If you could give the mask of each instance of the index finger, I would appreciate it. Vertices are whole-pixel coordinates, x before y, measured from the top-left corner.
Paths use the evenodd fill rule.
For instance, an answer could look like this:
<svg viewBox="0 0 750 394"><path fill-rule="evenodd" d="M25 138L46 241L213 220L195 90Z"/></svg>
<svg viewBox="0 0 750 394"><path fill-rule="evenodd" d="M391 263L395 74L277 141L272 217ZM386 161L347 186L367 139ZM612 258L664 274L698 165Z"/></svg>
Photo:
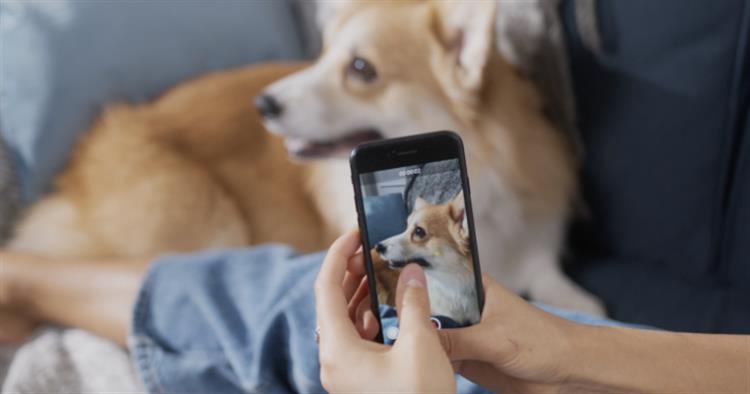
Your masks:
<svg viewBox="0 0 750 394"><path fill-rule="evenodd" d="M318 323L320 330L320 340L322 345L326 338L331 337L335 338L339 341L347 337L358 338L357 334L352 322L349 320L347 302L342 283L346 271L348 260L357 250L360 244L359 231L355 230L347 233L336 240L330 248L324 260L315 283L316 303Z"/></svg>
<svg viewBox="0 0 750 394"><path fill-rule="evenodd" d="M364 252L362 249L358 249L356 253L348 260L347 270L353 274L358 276L362 276L366 275L366 272L364 260Z"/></svg>

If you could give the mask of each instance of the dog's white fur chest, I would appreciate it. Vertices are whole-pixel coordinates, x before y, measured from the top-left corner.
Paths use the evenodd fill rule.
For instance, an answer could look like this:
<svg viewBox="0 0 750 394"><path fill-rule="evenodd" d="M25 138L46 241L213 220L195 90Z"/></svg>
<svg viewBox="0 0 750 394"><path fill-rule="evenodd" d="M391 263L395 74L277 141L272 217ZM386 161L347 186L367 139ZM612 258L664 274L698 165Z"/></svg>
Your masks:
<svg viewBox="0 0 750 394"><path fill-rule="evenodd" d="M522 287L513 277L516 270L517 260L516 256L520 253L519 239L526 235L528 227L523 218L523 207L519 198L505 183L498 175L485 168L472 173L472 193L471 197L479 257L483 272L504 283L516 289Z"/></svg>
<svg viewBox="0 0 750 394"><path fill-rule="evenodd" d="M466 270L460 273L454 272L436 271L428 268L425 272L427 279L427 284L432 314L437 315L447 316L462 324L472 322L478 322L480 318L474 279L472 273Z"/></svg>

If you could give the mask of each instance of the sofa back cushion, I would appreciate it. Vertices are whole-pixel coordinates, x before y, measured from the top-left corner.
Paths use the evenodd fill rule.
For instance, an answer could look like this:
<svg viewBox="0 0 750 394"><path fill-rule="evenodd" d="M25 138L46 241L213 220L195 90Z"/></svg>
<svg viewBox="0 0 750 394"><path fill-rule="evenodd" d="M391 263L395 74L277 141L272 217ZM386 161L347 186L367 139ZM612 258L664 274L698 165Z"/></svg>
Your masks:
<svg viewBox="0 0 750 394"><path fill-rule="evenodd" d="M156 1L150 2L61 0L53 1L3 0L0 4L0 46L2 50L0 74L0 130L5 138L17 168L23 197L28 202L47 189L53 176L63 166L78 133L85 129L105 104L112 102L136 102L150 99L174 84L202 73L272 59L297 59L305 56L293 1Z"/></svg>

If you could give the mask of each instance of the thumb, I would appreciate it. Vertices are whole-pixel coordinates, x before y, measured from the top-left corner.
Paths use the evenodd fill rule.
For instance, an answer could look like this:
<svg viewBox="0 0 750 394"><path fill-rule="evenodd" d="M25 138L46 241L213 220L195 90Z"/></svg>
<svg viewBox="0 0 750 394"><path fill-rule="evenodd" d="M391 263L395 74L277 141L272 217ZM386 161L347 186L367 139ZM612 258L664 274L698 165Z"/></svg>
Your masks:
<svg viewBox="0 0 750 394"><path fill-rule="evenodd" d="M409 264L404 268L399 276L396 297L396 303L398 307L398 311L400 331L399 337L410 336L414 332L417 336L422 330L429 330L434 331L429 320L430 314L430 306L425 274L420 266L416 264Z"/></svg>
<svg viewBox="0 0 750 394"><path fill-rule="evenodd" d="M481 324L463 328L447 329L437 331L443 348L451 361L471 360L488 361L487 353L491 346L488 346L486 334Z"/></svg>

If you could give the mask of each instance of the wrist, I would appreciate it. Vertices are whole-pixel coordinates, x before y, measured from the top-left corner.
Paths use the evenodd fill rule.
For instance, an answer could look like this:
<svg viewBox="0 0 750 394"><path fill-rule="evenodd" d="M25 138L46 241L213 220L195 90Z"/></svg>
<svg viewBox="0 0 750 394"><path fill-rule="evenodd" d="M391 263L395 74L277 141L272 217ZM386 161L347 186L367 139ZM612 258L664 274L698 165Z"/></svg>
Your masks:
<svg viewBox="0 0 750 394"><path fill-rule="evenodd" d="M567 361L563 363L563 374L567 386L581 389L586 387L591 388L597 387L601 388L597 382L601 380L602 366L611 365L609 358L616 356L617 352L613 347L617 344L609 339L612 328L608 327L587 325L574 323L569 326L567 334L569 352Z"/></svg>
<svg viewBox="0 0 750 394"><path fill-rule="evenodd" d="M566 386L573 392L629 392L636 391L632 386L632 366L644 363L644 359L632 358L632 354L638 354L639 350L632 348L637 345L638 341L633 342L629 331L618 327L596 326L577 324L573 334L573 356L571 362L567 363L567 375Z"/></svg>

